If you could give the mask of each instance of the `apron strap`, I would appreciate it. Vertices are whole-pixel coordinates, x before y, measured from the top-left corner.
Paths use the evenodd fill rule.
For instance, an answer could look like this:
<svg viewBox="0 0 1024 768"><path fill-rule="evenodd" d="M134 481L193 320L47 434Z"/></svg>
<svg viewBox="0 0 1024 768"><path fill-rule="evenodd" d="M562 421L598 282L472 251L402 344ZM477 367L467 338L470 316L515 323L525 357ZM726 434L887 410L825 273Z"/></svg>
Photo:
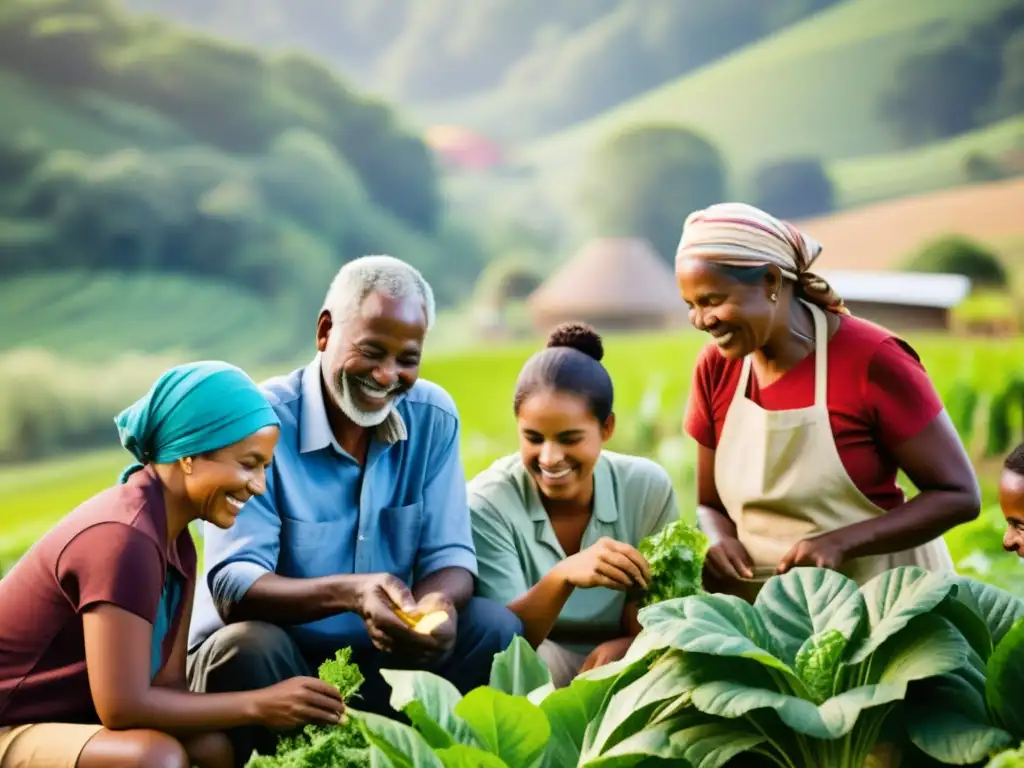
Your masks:
<svg viewBox="0 0 1024 768"><path fill-rule="evenodd" d="M826 318L823 311L818 307L801 299L811 312L815 327L815 406L822 408L827 407L827 369L828 327Z"/></svg>
<svg viewBox="0 0 1024 768"><path fill-rule="evenodd" d="M740 376L737 385L736 391L732 399L747 399L747 390L751 369L751 354L747 354L743 359Z"/></svg>
<svg viewBox="0 0 1024 768"><path fill-rule="evenodd" d="M827 368L828 326L823 310L811 303L800 299L809 309L815 322L815 406L823 408L827 407ZM752 362L752 355L748 354L743 359L741 371L733 399L746 398Z"/></svg>

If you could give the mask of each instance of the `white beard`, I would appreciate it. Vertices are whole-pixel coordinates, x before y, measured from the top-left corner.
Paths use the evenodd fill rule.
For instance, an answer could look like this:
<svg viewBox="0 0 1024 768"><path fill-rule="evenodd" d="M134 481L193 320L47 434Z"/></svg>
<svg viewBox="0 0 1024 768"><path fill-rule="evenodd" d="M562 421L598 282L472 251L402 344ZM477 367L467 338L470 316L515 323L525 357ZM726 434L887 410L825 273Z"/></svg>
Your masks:
<svg viewBox="0 0 1024 768"><path fill-rule="evenodd" d="M335 401L344 414L355 424L364 428L372 428L384 422L390 414L393 407L393 400L389 400L383 408L373 411L364 411L357 406L352 396L352 386L360 386L354 383L348 374L342 373L340 389L337 382L332 380L329 385L329 389Z"/></svg>

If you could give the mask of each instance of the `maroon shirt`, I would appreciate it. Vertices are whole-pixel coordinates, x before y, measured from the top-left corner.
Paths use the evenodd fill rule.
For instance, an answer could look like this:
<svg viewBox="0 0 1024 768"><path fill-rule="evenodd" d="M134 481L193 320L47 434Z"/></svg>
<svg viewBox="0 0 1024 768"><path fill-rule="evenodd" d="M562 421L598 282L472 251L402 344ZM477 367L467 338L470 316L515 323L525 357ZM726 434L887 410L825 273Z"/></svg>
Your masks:
<svg viewBox="0 0 1024 768"><path fill-rule="evenodd" d="M126 483L101 492L71 512L33 546L0 583L0 726L44 722L99 723L88 683L84 648L82 614L100 603L111 603L154 623L169 565L184 577L183 596L192 593L196 574L197 551L187 529L179 536L169 560L162 483L150 466L132 475ZM168 660L187 600L180 601L163 644L163 664Z"/></svg>
<svg viewBox="0 0 1024 768"><path fill-rule="evenodd" d="M838 455L853 484L878 507L888 510L904 504L904 495L897 482L899 467L894 457L895 449L918 434L943 410L943 403L916 352L905 342L875 324L850 315L841 315L839 328L828 342L828 377L827 408ZM684 429L701 445L714 450L721 435L727 412L737 388L742 368L742 359L727 360L712 343L702 350L696 363ZM765 410L776 411L808 407L815 402L815 352L810 353L771 385L761 388L751 375L748 398Z"/></svg>

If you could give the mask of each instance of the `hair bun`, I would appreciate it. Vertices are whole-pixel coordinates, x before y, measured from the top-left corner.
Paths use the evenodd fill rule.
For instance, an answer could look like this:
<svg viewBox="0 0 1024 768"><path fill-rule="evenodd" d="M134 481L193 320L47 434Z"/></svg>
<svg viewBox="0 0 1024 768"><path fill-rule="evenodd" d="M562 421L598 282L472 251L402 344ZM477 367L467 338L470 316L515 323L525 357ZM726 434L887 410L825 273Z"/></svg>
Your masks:
<svg viewBox="0 0 1024 768"><path fill-rule="evenodd" d="M552 330L548 337L547 348L562 347L567 347L575 349L585 354L599 362L603 359L604 353L602 338L593 327L584 323L572 322L561 324Z"/></svg>

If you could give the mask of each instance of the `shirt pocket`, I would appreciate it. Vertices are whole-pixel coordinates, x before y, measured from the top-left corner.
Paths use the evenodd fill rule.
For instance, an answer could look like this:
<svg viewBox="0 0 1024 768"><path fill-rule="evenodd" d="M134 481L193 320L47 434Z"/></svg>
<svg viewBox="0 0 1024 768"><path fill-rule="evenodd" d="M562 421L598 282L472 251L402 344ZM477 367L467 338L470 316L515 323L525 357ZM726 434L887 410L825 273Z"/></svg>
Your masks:
<svg viewBox="0 0 1024 768"><path fill-rule="evenodd" d="M277 573L283 576L312 578L331 575L351 573L355 543L355 520L303 521L287 518L282 520L282 540Z"/></svg>
<svg viewBox="0 0 1024 768"><path fill-rule="evenodd" d="M381 508L376 542L361 542L361 546L372 545L374 570L380 572L388 572L408 583L413 572L419 551L421 534L423 526L423 511L424 505L422 501L403 506Z"/></svg>

